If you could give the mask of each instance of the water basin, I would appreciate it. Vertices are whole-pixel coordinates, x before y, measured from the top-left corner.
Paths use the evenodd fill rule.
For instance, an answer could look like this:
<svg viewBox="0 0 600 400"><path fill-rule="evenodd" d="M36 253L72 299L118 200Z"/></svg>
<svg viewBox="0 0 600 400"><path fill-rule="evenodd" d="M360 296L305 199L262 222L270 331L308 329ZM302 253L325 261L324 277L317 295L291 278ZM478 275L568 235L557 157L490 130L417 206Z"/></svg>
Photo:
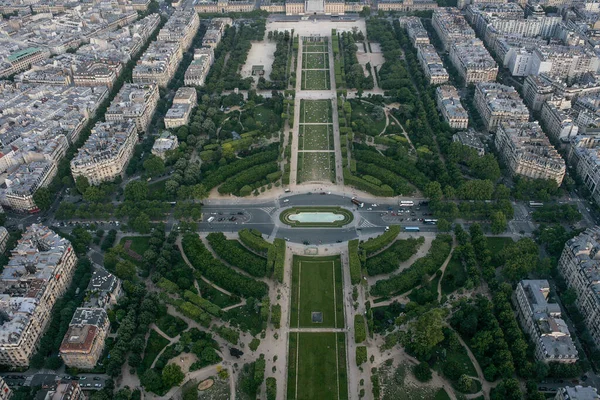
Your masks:
<svg viewBox="0 0 600 400"><path fill-rule="evenodd" d="M344 220L345 216L341 214L330 212L300 212L296 214L289 215L289 220L294 221L305 223L332 223L338 221Z"/></svg>

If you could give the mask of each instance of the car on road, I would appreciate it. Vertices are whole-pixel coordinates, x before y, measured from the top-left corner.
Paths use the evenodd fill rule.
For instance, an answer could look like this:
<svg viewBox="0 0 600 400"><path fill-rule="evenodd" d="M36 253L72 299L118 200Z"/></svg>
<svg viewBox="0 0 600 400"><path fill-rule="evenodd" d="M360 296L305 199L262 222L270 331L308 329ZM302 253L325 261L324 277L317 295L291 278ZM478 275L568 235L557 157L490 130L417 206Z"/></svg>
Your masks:
<svg viewBox="0 0 600 400"><path fill-rule="evenodd" d="M373 209L369 207L368 209L367 207L367 211L372 211Z"/></svg>
<svg viewBox="0 0 600 400"><path fill-rule="evenodd" d="M289 199L284 199L283 202L285 203L289 202Z"/></svg>
<svg viewBox="0 0 600 400"><path fill-rule="evenodd" d="M371 205L373 206L371 207L376 207L379 205L375 203Z"/></svg>
<svg viewBox="0 0 600 400"><path fill-rule="evenodd" d="M102 384L96 383L98 384L94 384L95 387L100 388L102 387Z"/></svg>
<svg viewBox="0 0 600 400"><path fill-rule="evenodd" d="M101 378L99 377L94 377L93 380L101 380Z"/></svg>

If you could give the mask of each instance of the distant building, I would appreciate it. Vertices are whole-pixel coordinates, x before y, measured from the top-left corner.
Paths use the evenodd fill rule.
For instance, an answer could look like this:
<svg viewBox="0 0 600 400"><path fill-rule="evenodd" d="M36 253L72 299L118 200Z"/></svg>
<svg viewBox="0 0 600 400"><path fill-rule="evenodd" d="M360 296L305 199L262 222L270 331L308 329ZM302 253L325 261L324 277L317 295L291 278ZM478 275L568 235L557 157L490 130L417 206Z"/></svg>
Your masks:
<svg viewBox="0 0 600 400"><path fill-rule="evenodd" d="M429 44L417 45L417 57L424 72L424 73L430 84L435 85L444 83L449 80L449 75L447 71L444 67L442 61L433 45Z"/></svg>
<svg viewBox="0 0 600 400"><path fill-rule="evenodd" d="M115 305L122 294L122 288L121 281L115 276L107 271L102 267L96 265L86 291L86 300L84 303L84 307L97 308L102 308L107 309Z"/></svg>
<svg viewBox="0 0 600 400"><path fill-rule="evenodd" d="M520 175L534 179L554 180L560 187L566 171L565 162L543 132L537 122L530 123L502 122L498 127L495 137L495 144L498 151L513 175Z"/></svg>
<svg viewBox="0 0 600 400"><path fill-rule="evenodd" d="M599 400L600 396L597 392L597 389L591 386L587 387L578 386L572 387L567 386L563 388L559 388L555 397L554 396L554 400Z"/></svg>
<svg viewBox="0 0 600 400"><path fill-rule="evenodd" d="M12 391L10 388L3 379L4 378L0 377L0 400L9 400L12 396Z"/></svg>
<svg viewBox="0 0 600 400"><path fill-rule="evenodd" d="M495 81L498 71L498 66L487 50L484 46L482 41L478 39L471 39L463 41L458 41L451 44L449 55L451 61L466 85L471 83Z"/></svg>
<svg viewBox="0 0 600 400"><path fill-rule="evenodd" d="M109 332L110 323L106 311L102 308L78 308L75 312L62 342L59 353L66 366L89 370L94 368L102 354L105 340Z"/></svg>
<svg viewBox="0 0 600 400"><path fill-rule="evenodd" d="M69 287L77 262L77 258L69 241L60 237L45 226L35 224L28 227L12 252L8 264L0 274L0 310L3 316L0 326L0 364L16 367L26 367L35 351L51 317L51 312L56 300L64 294Z"/></svg>
<svg viewBox="0 0 600 400"><path fill-rule="evenodd" d="M215 18L211 19L210 23L203 37L202 46L205 47L216 48L220 42L225 31L227 27L233 25L233 20L227 16L222 18Z"/></svg>
<svg viewBox="0 0 600 400"><path fill-rule="evenodd" d="M444 85L436 88L436 95L437 105L445 121L449 124L451 128L458 129L467 129L469 119L467 111L465 110L460 101L460 97L456 88L450 85Z"/></svg>
<svg viewBox="0 0 600 400"><path fill-rule="evenodd" d="M463 145L471 148L477 151L477 155L481 157L485 155L485 147L481 141L476 135L475 131L469 128L469 131L459 132L453 135L453 142L457 142Z"/></svg>
<svg viewBox="0 0 600 400"><path fill-rule="evenodd" d="M164 118L165 127L169 129L185 125L189 122L190 116L193 109L197 104L197 94L195 88L181 87L177 91L174 97L172 107L167 112Z"/></svg>
<svg viewBox="0 0 600 400"><path fill-rule="evenodd" d="M404 12L419 11L423 11L436 9L439 7L435 1L427 0L380 0L376 3L377 5L377 11L397 11Z"/></svg>
<svg viewBox="0 0 600 400"><path fill-rule="evenodd" d="M0 254L4 253L5 249L6 251L6 246L9 239L10 235L6 228L4 227L0 227Z"/></svg>
<svg viewBox="0 0 600 400"><path fill-rule="evenodd" d="M166 156L167 151L173 150L178 147L178 141L177 136L173 135L168 132L164 132L160 138L156 139L153 145L151 152L158 157L164 160Z"/></svg>
<svg viewBox="0 0 600 400"><path fill-rule="evenodd" d="M413 17L405 17L399 18L399 22L401 26L405 27L405 28L413 46L415 47L422 44L430 44L429 36L420 19L420 18L412 16Z"/></svg>
<svg viewBox="0 0 600 400"><path fill-rule="evenodd" d="M23 164L18 166L7 175L5 182L6 188L0 188L0 204L5 207L21 212L27 212L32 213L40 211L33 198L34 194L41 188L47 187L51 182L57 172L57 167L55 163L43 161L36 161L28 164Z"/></svg>
<svg viewBox="0 0 600 400"><path fill-rule="evenodd" d="M548 281L544 280L521 280L517 286L515 293L515 303L519 320L535 345L535 355L537 360L545 362L573 363L578 360L578 354L566 323L561 317L561 310L559 304L547 302L550 289Z"/></svg>
<svg viewBox="0 0 600 400"><path fill-rule="evenodd" d="M197 13L218 13L249 12L253 11L256 7L256 2L251 0L247 1L247 0L234 1L224 0L213 1L209 0L206 1L202 0L193 5Z"/></svg>
<svg viewBox="0 0 600 400"><path fill-rule="evenodd" d="M569 155L568 158L570 165L576 169L578 175L590 192L591 196L597 204L600 204L600 135L577 135L570 139Z"/></svg>
<svg viewBox="0 0 600 400"><path fill-rule="evenodd" d="M447 7L434 10L432 18L432 25L436 32L442 44L445 51L449 49L452 43L469 40L475 38L475 33L457 8Z"/></svg>

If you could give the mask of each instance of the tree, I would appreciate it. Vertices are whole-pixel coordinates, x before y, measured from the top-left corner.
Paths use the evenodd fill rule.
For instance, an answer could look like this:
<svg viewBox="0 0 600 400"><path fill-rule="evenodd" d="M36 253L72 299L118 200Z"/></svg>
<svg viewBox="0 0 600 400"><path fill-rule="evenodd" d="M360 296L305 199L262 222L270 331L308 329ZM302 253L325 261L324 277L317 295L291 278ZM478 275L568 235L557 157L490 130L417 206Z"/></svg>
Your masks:
<svg viewBox="0 0 600 400"><path fill-rule="evenodd" d="M129 201L139 202L147 199L148 191L148 186L146 181L137 180L135 181L129 182L126 186L124 191L125 199Z"/></svg>
<svg viewBox="0 0 600 400"><path fill-rule="evenodd" d="M127 280L133 280L136 275L136 267L131 261L123 260L118 262L116 266L115 273L119 278Z"/></svg>
<svg viewBox="0 0 600 400"><path fill-rule="evenodd" d="M507 228L507 223L506 218L503 212L499 211L498 211L491 214L491 227L492 233L497 234L504 232Z"/></svg>
<svg viewBox="0 0 600 400"><path fill-rule="evenodd" d="M157 176L163 174L165 171L165 167L164 162L161 158L154 155L151 155L144 161L143 166L146 172L151 176Z"/></svg>
<svg viewBox="0 0 600 400"><path fill-rule="evenodd" d="M51 207L53 199L53 193L47 188L42 187L35 192L33 196L33 200L36 206L41 210L47 210Z"/></svg>
<svg viewBox="0 0 600 400"><path fill-rule="evenodd" d="M459 379L457 383L457 389L462 392L464 393L468 393L472 390L473 384L473 382L471 378L465 374L462 374Z"/></svg>
<svg viewBox="0 0 600 400"><path fill-rule="evenodd" d="M432 350L437 344L444 340L442 317L442 310L438 309L433 309L417 318L418 319L409 325L412 333L412 339L410 346L418 358L425 360L429 359Z"/></svg>
<svg viewBox="0 0 600 400"><path fill-rule="evenodd" d="M370 7L366 6L365 5L360 13L359 12L360 17L364 18L368 17L371 13Z"/></svg>
<svg viewBox="0 0 600 400"><path fill-rule="evenodd" d="M425 196L430 199L430 200L435 202L441 200L443 196L442 188L441 187L440 183L436 181L435 181L428 183L425 189Z"/></svg>
<svg viewBox="0 0 600 400"><path fill-rule="evenodd" d="M101 202L104 197L104 192L99 188L95 186L89 186L85 191L83 194L83 198L85 201L92 202Z"/></svg>
<svg viewBox="0 0 600 400"><path fill-rule="evenodd" d="M432 377L432 373L431 370L429 366L426 362L422 362L419 364L414 366L413 368L413 372L415 376L419 381L424 382L430 381Z"/></svg>
<svg viewBox="0 0 600 400"><path fill-rule="evenodd" d="M146 233L150 232L150 221L149 216L145 213L141 212L134 220L130 222L132 229L140 233Z"/></svg>
<svg viewBox="0 0 600 400"><path fill-rule="evenodd" d="M90 185L88 180L86 176L81 175L77 177L75 181L75 185L80 194L84 194L86 190Z"/></svg>
<svg viewBox="0 0 600 400"><path fill-rule="evenodd" d="M569 288L563 293L562 300L565 305L566 306L570 306L574 304L577 298L577 293L573 288Z"/></svg>
<svg viewBox="0 0 600 400"><path fill-rule="evenodd" d="M169 364L162 370L162 378L163 386L169 388L180 384L183 380L185 376L182 371L180 366L176 364Z"/></svg>
<svg viewBox="0 0 600 400"><path fill-rule="evenodd" d="M444 232L448 232L451 230L451 226L450 222L443 218L440 218L437 223L438 229L439 231Z"/></svg>

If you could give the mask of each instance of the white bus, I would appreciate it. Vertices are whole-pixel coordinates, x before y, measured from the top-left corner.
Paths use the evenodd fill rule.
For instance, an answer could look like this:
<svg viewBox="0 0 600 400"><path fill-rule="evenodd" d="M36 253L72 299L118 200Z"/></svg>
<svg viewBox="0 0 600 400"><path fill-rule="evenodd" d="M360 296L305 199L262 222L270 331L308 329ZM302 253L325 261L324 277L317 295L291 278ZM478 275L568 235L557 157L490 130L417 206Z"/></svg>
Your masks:
<svg viewBox="0 0 600 400"><path fill-rule="evenodd" d="M529 206L533 208L537 207L541 207L545 204L541 202L530 201L529 204Z"/></svg>
<svg viewBox="0 0 600 400"><path fill-rule="evenodd" d="M410 207L414 206L414 202L412 201L400 201L400 204L398 204L402 207Z"/></svg>

